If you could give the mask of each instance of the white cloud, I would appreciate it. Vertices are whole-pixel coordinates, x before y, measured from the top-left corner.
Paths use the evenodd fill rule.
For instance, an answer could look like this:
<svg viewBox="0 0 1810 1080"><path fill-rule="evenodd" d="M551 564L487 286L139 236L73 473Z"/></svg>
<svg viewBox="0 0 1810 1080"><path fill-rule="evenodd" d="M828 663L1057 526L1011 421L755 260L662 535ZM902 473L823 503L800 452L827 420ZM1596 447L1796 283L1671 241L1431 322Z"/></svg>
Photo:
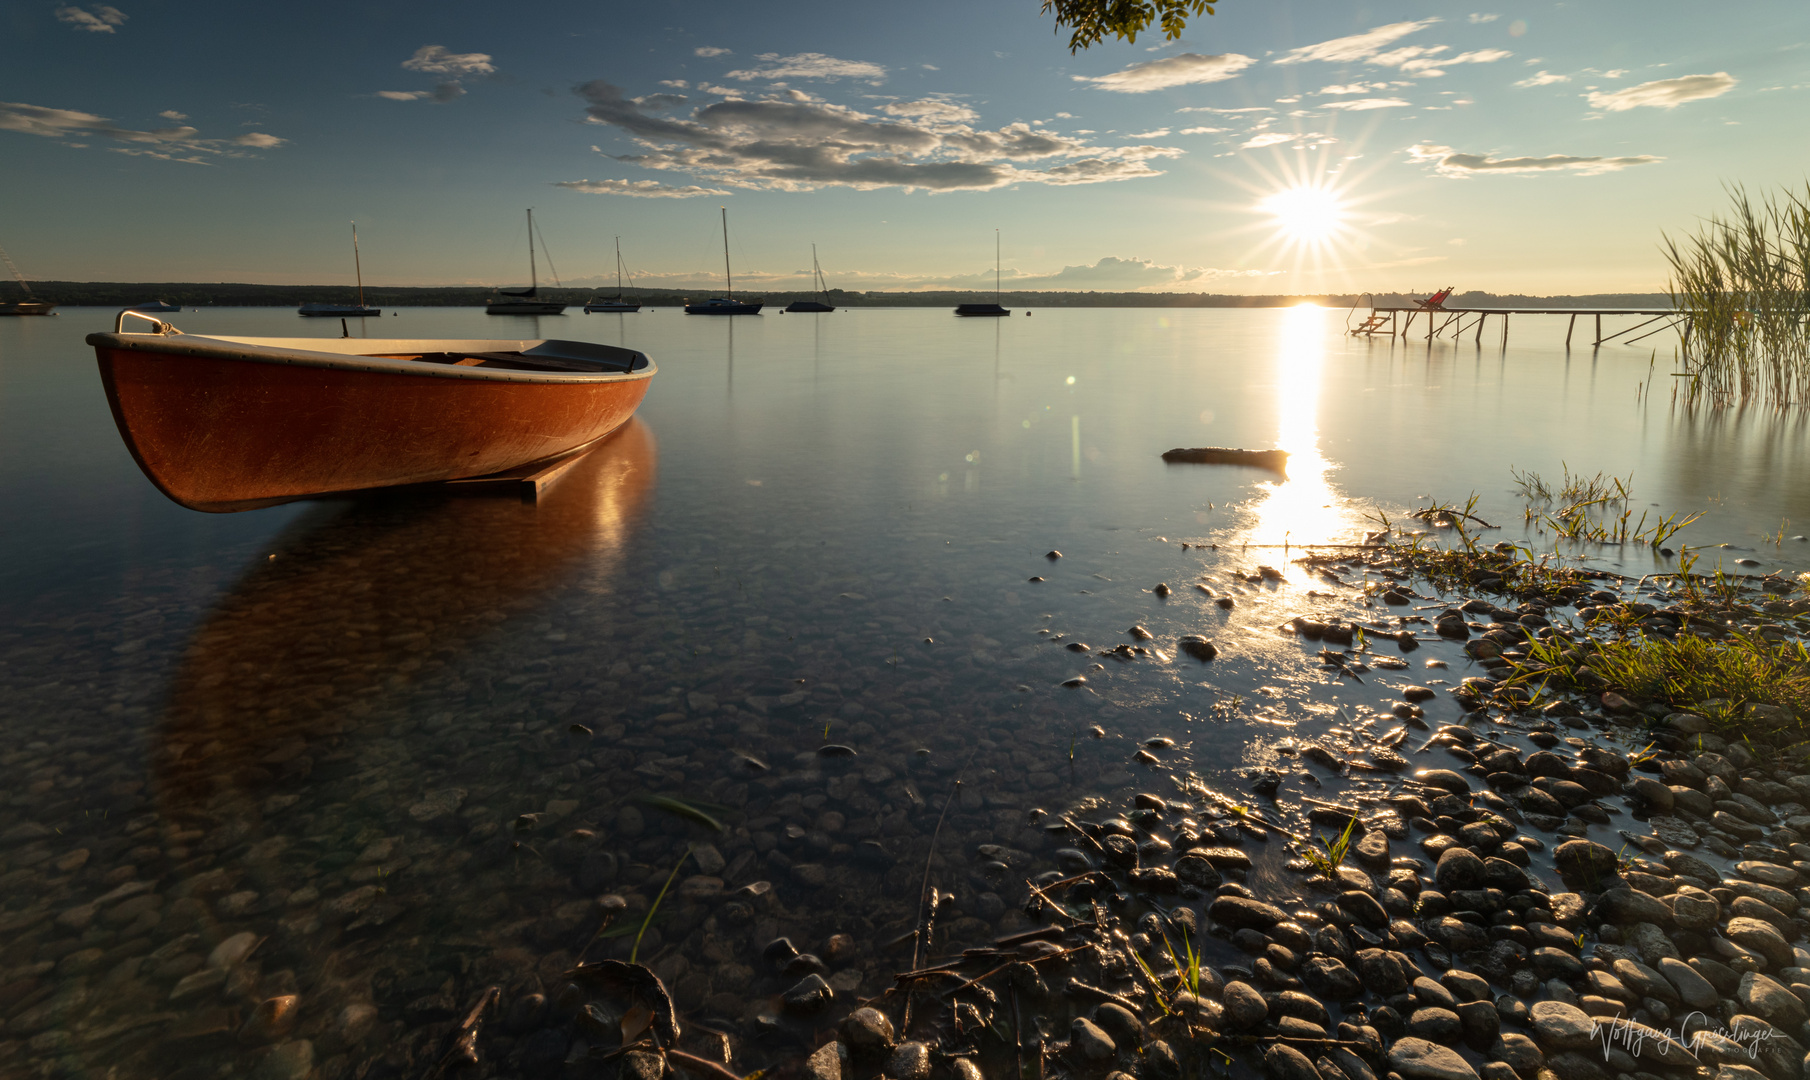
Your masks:
<svg viewBox="0 0 1810 1080"><path fill-rule="evenodd" d="M1446 57L1435 55L1447 51L1447 46L1418 47L1409 46L1369 58L1366 62L1381 66L1396 67L1404 73L1421 78L1439 77L1445 74L1445 68L1457 65L1495 62L1513 56L1511 52L1498 49L1479 50Z"/></svg>
<svg viewBox="0 0 1810 1080"><path fill-rule="evenodd" d="M1256 106L1254 107L1228 108L1210 107L1184 107L1176 109L1176 113L1188 113L1203 112L1221 114L1265 113L1272 111L1268 106Z"/></svg>
<svg viewBox="0 0 1810 1080"><path fill-rule="evenodd" d="M1217 82L1229 79L1256 62L1253 58L1234 53L1210 55L1184 53L1171 57L1132 65L1118 72L1102 76L1073 76L1075 81L1089 83L1101 89L1122 93L1143 93L1185 85Z"/></svg>
<svg viewBox="0 0 1810 1080"><path fill-rule="evenodd" d="M844 77L867 80L876 84L885 79L887 68L870 62L842 60L819 53L802 53L784 58L776 53L757 54L756 59L768 64L763 68L727 72L726 77L746 81L802 78L832 80Z"/></svg>
<svg viewBox="0 0 1810 1080"><path fill-rule="evenodd" d="M1134 139L1152 139L1165 137L1171 134L1171 129L1167 128L1158 128L1147 132L1127 135L1123 137Z"/></svg>
<svg viewBox="0 0 1810 1080"><path fill-rule="evenodd" d="M933 98L909 102L895 102L881 106L880 111L893 116L905 117L929 124L968 124L979 118L978 114L968 106L944 99Z"/></svg>
<svg viewBox="0 0 1810 1080"><path fill-rule="evenodd" d="M829 186L940 191L993 189L1016 183L1072 184L1105 182L1160 175L1150 162L1183 154L1178 148L1145 145L1112 147L1091 146L1083 137L1036 129L1023 122L992 130L977 128L959 112L967 107L939 99L896 105L875 114L821 101L790 88L755 100L733 98L696 108L686 117L664 117L601 79L576 88L586 105L587 122L618 127L635 141L637 152L610 155L617 160L646 169L686 173L700 181L750 189L801 191Z"/></svg>
<svg viewBox="0 0 1810 1080"><path fill-rule="evenodd" d="M1345 95L1360 94L1389 89L1391 84L1386 82L1368 83L1358 83L1329 85L1315 92L1315 96Z"/></svg>
<svg viewBox="0 0 1810 1080"><path fill-rule="evenodd" d="M1625 76L1629 73L1627 69L1616 69L1604 72L1602 77L1610 79L1617 79Z"/></svg>
<svg viewBox="0 0 1810 1080"><path fill-rule="evenodd" d="M55 15L58 20L85 31L111 34L129 18L117 8L104 4L94 5L92 12L76 6L66 6L55 9Z"/></svg>
<svg viewBox="0 0 1810 1080"><path fill-rule="evenodd" d="M455 78L469 76L494 74L496 69L489 54L478 53L456 54L439 45L429 45L420 47L411 58L402 62L403 69L425 73L447 75Z"/></svg>
<svg viewBox="0 0 1810 1080"><path fill-rule="evenodd" d="M1437 173L1450 177L1463 177L1489 173L1522 173L1569 172L1581 175L1597 175L1635 166L1658 163L1664 158L1648 155L1617 157L1552 155L1544 157L1496 158L1490 155L1460 153L1449 147L1422 143L1408 148L1407 153L1414 162L1433 165Z"/></svg>
<svg viewBox="0 0 1810 1080"><path fill-rule="evenodd" d="M726 48L707 46L702 46L694 49L694 54L700 57L709 58L731 54L732 50Z"/></svg>
<svg viewBox="0 0 1810 1080"><path fill-rule="evenodd" d="M110 148L115 152L199 164L209 163L210 157L243 157L246 149L267 149L283 144L286 140L256 131L228 139L203 138L197 129L187 125L143 131L123 127L108 119L91 113L9 102L0 102L0 130L67 140L76 137L98 136L129 144L125 147Z"/></svg>
<svg viewBox="0 0 1810 1080"><path fill-rule="evenodd" d="M443 104L457 99L467 93L460 83L448 80L437 84L433 90L409 91L378 91L375 96L394 101L410 101L427 100Z"/></svg>
<svg viewBox="0 0 1810 1080"><path fill-rule="evenodd" d="M1360 99L1341 100L1326 102L1321 107L1329 109L1349 111L1368 111L1387 108L1409 107L1411 103L1399 98L1364 98Z"/></svg>
<svg viewBox="0 0 1810 1080"><path fill-rule="evenodd" d="M1493 22L1500 18L1500 14L1490 13L1472 13L1469 17L1469 22L1473 24L1483 24Z"/></svg>
<svg viewBox="0 0 1810 1080"><path fill-rule="evenodd" d="M1570 82L1570 76L1550 73L1541 69L1532 76L1514 83L1514 87L1529 88Z"/></svg>
<svg viewBox="0 0 1810 1080"><path fill-rule="evenodd" d="M731 193L726 190L692 185L688 186L669 186L653 180L634 181L621 179L592 181L588 180L555 182L555 186L585 193L626 195L640 197L685 198L704 196L723 196Z"/></svg>
<svg viewBox="0 0 1810 1080"><path fill-rule="evenodd" d="M1266 133L1256 135L1240 145L1240 149L1247 149L1267 147L1292 142L1297 136L1283 133Z"/></svg>
<svg viewBox="0 0 1810 1080"><path fill-rule="evenodd" d="M1177 134L1190 135L1222 133L1228 129L1215 127L1191 127L1182 129Z"/></svg>
<svg viewBox="0 0 1810 1080"><path fill-rule="evenodd" d="M189 119L188 115L175 110L164 110L158 114L160 117L174 121L185 121Z"/></svg>
<svg viewBox="0 0 1810 1080"><path fill-rule="evenodd" d="M1639 107L1673 108L1687 102L1718 97L1732 89L1739 82L1725 71L1712 74L1701 74L1648 82L1619 91L1590 93L1587 97L1593 107L1607 111L1624 111Z"/></svg>
<svg viewBox="0 0 1810 1080"><path fill-rule="evenodd" d="M1291 64L1311 61L1346 62L1366 59L1396 41L1441 21L1437 16L1419 20L1385 25L1363 33L1330 40L1291 50L1273 62L1280 64Z"/></svg>
<svg viewBox="0 0 1810 1080"><path fill-rule="evenodd" d="M456 54L439 45L421 46L409 59L400 64L406 70L442 76L432 90L408 91L378 91L375 96L392 101L430 101L443 104L464 96L466 92L460 80L471 77L495 75L496 69L489 54L479 53Z"/></svg>
<svg viewBox="0 0 1810 1080"><path fill-rule="evenodd" d="M688 89L690 85L687 81L682 80L660 80L659 85L666 86L675 89Z"/></svg>

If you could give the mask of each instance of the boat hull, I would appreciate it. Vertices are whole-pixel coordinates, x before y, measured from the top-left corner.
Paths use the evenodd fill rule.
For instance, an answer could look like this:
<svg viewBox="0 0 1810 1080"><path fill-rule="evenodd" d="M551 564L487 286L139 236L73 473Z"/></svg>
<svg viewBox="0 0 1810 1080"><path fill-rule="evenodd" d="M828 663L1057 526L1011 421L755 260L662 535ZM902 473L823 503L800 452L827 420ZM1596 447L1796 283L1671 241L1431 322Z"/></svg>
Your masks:
<svg viewBox="0 0 1810 1080"><path fill-rule="evenodd" d="M156 301L132 306L130 310L139 312L156 313L173 313L182 311L180 306L161 301Z"/></svg>
<svg viewBox="0 0 1810 1080"><path fill-rule="evenodd" d="M556 315L563 314L566 305L548 302L530 301L524 302L500 301L486 304L486 313L490 315Z"/></svg>
<svg viewBox="0 0 1810 1080"><path fill-rule="evenodd" d="M833 306L815 301L794 301L783 310L787 313L828 313L836 310Z"/></svg>
<svg viewBox="0 0 1810 1080"><path fill-rule="evenodd" d="M583 309L585 313L629 313L638 312L641 305L636 303L607 303L599 303L587 304Z"/></svg>
<svg viewBox="0 0 1810 1080"><path fill-rule="evenodd" d="M573 347L647 366L613 373L532 372L432 364L385 356L435 351L521 351L542 342L388 342L354 339L291 339L293 347L239 348L224 340L97 333L91 336L112 413L129 451L153 484L175 502L203 512L234 512L319 496L480 476L569 457L605 438L634 415L656 368L641 354L599 346ZM363 347L370 355L331 355L312 350Z"/></svg>
<svg viewBox="0 0 1810 1080"><path fill-rule="evenodd" d="M989 303L959 305L954 312L957 316L968 317L1003 317L1011 315L1011 311L997 304Z"/></svg>
<svg viewBox="0 0 1810 1080"><path fill-rule="evenodd" d="M381 316L381 309L351 305L340 306L332 305L304 305L298 309L298 315L310 317L358 317ZM141 310L180 310L175 308L164 308L162 309L138 309Z"/></svg>
<svg viewBox="0 0 1810 1080"><path fill-rule="evenodd" d="M721 299L715 299L700 303L685 305L684 312L688 315L759 315L764 305L760 303L744 303Z"/></svg>
<svg viewBox="0 0 1810 1080"><path fill-rule="evenodd" d="M0 316L44 316L54 314L57 304L49 302L32 300L28 301L0 302Z"/></svg>

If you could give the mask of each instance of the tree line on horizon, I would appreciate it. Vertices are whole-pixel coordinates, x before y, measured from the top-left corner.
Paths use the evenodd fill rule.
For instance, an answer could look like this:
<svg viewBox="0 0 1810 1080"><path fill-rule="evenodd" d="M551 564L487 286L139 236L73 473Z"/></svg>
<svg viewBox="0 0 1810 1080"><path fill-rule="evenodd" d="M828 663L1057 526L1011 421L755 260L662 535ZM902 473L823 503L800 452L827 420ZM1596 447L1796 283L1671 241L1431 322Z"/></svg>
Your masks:
<svg viewBox="0 0 1810 1080"><path fill-rule="evenodd" d="M352 301L354 292L344 285L268 285L244 283L147 283L34 281L37 296L63 306L127 307L159 299L185 307L228 306L298 306L306 302ZM1307 302L1333 307L1373 306L1408 307L1428 293L1258 294L1221 294L1198 292L1061 291L1004 290L999 295L1001 303L1023 307L1175 307L1240 308L1290 306ZM1652 307L1670 304L1665 293L1633 293L1539 296L1472 291L1457 294L1446 302L1449 307L1505 306ZM478 307L496 294L493 288L472 286L422 287L366 286L364 301L374 307ZM830 289L828 298L837 307L949 306L994 297L992 290L868 291ZM710 290L634 289L629 296L647 306L672 307L712 294ZM541 287L540 297L576 306L605 291L596 289ZM763 299L774 305L812 297L816 293L788 290L768 292Z"/></svg>

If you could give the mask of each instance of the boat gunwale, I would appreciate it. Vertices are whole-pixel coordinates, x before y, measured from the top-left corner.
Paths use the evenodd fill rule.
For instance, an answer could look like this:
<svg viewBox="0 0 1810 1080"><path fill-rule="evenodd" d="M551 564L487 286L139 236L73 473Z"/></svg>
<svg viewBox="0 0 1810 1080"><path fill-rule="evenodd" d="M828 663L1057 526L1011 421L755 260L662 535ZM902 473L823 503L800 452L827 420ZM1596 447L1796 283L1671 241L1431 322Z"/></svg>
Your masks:
<svg viewBox="0 0 1810 1080"><path fill-rule="evenodd" d="M92 347L231 361L320 368L345 371L486 382L569 383L616 382L652 378L658 365L644 353L601 344L560 339L491 339L241 338L183 334L170 335L99 332L87 336L85 342ZM351 347L401 353L516 352L527 354L534 348L563 345L632 354L632 370L587 372L535 371L451 365L350 352ZM331 351L336 344L348 347L346 352ZM552 358L579 359L548 352Z"/></svg>

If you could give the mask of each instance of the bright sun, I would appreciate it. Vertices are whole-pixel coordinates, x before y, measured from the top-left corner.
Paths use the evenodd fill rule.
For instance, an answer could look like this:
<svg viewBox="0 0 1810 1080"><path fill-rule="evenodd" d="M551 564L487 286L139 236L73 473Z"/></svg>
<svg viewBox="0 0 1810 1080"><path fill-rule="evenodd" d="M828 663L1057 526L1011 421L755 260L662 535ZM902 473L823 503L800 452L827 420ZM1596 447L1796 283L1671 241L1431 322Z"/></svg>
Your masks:
<svg viewBox="0 0 1810 1080"><path fill-rule="evenodd" d="M1331 239L1344 226L1345 206L1335 192L1323 187L1302 185L1279 191L1262 200L1258 207L1272 216L1280 232L1291 241L1304 244L1317 244Z"/></svg>

